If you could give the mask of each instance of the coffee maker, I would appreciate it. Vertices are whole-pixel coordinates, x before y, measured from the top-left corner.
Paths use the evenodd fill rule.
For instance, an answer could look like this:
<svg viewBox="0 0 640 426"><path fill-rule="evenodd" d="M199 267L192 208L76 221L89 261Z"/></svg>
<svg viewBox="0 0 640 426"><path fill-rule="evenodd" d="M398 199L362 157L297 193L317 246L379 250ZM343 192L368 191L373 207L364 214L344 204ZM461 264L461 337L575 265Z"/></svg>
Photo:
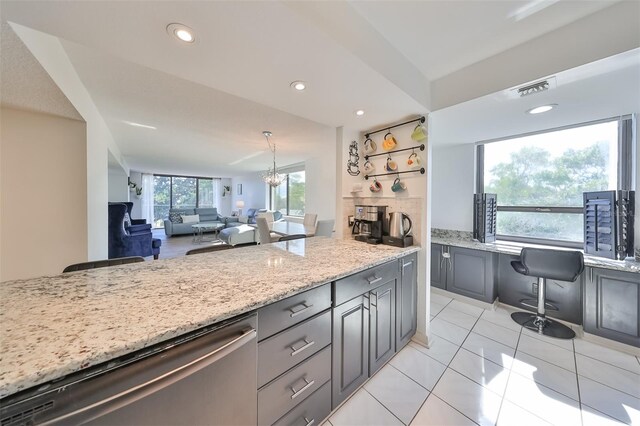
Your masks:
<svg viewBox="0 0 640 426"><path fill-rule="evenodd" d="M366 242L372 244L377 244L382 243L384 234L386 236L386 228L385 224L386 220L386 212L387 206L355 205L354 222L352 232L356 240Z"/></svg>

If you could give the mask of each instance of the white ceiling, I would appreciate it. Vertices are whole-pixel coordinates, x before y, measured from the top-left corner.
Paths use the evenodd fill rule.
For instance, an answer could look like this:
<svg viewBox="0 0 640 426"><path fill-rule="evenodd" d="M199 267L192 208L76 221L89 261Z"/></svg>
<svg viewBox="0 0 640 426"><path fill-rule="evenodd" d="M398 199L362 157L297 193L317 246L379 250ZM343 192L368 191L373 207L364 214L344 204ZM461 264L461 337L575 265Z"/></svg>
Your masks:
<svg viewBox="0 0 640 426"><path fill-rule="evenodd" d="M317 2L243 1L210 2L178 1L149 2L87 1L2 1L2 19L59 37L80 77L106 121L126 161L134 170L221 176L264 169L270 158L260 131L272 130L279 148L278 163L284 165L305 161L335 142L334 127L343 125L360 131L428 112L428 78L436 78L521 43L613 3L605 1L582 2L548 1L549 6L518 22L508 16L517 9L540 1ZM197 41L192 45L182 44L165 33L166 25L178 21L195 29ZM289 83L301 79L308 83L308 89L300 93L291 90ZM123 120L156 126L155 130L127 126ZM355 117L354 110L362 108L366 111L365 117Z"/></svg>
<svg viewBox="0 0 640 426"><path fill-rule="evenodd" d="M351 1L352 6L388 39L395 48L406 56L430 80L437 79L568 24L615 3L611 0L578 1L564 0L502 1L472 0L442 1Z"/></svg>
<svg viewBox="0 0 640 426"><path fill-rule="evenodd" d="M507 137L633 113L640 113L640 48L555 74L556 87L547 91L520 98L514 95L514 88L505 90L431 113L429 118L433 124L430 128L430 140L435 146L444 145L454 145L478 142ZM552 111L535 115L525 113L531 108L552 103L558 104Z"/></svg>
<svg viewBox="0 0 640 426"><path fill-rule="evenodd" d="M0 63L0 104L10 107L40 112L78 120L82 120L81 116L28 49L7 23L0 23L0 54L2 59Z"/></svg>

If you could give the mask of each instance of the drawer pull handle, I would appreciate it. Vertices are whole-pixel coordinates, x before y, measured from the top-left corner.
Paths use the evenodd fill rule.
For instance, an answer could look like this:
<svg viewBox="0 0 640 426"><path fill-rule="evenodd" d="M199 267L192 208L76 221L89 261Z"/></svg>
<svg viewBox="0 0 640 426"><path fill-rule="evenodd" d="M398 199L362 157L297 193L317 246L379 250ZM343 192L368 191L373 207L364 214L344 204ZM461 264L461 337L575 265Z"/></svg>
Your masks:
<svg viewBox="0 0 640 426"><path fill-rule="evenodd" d="M290 387L293 392L294 393L290 396L292 400L299 396L301 394L312 386L314 385L315 381L313 380L309 381L305 378L302 379L307 383L299 390L297 392L293 386Z"/></svg>
<svg viewBox="0 0 640 426"><path fill-rule="evenodd" d="M369 283L369 285L372 285L382 280L382 277L376 277L375 275L372 277L368 277L367 280Z"/></svg>
<svg viewBox="0 0 640 426"><path fill-rule="evenodd" d="M294 306L296 307L299 306L303 306L303 308L296 311L295 312L293 308L289 308L290 313L291 311L290 317L293 318L301 314L309 309L313 307L313 305L311 304L307 305L306 302L304 302L299 305Z"/></svg>
<svg viewBox="0 0 640 426"><path fill-rule="evenodd" d="M305 343L306 344L296 350L293 345L289 347L293 350L292 351L291 356L294 356L302 352L315 344L315 341L310 341L310 343L307 339L303 339L303 340Z"/></svg>
<svg viewBox="0 0 640 426"><path fill-rule="evenodd" d="M307 417L303 417L303 418L306 423L306 425L304 426L311 426L315 423L315 419L310 419L312 420L307 419Z"/></svg>

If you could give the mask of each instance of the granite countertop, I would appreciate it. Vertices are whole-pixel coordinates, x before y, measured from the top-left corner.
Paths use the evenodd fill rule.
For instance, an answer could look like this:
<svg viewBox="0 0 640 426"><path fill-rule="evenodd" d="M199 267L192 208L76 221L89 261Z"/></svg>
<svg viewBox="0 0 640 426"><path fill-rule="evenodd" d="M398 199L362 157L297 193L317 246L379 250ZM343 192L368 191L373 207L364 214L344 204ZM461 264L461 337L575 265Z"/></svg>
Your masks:
<svg viewBox="0 0 640 426"><path fill-rule="evenodd" d="M533 247L559 249L556 247L551 247L529 244L501 241L493 243L483 243L473 240L470 232L446 230L440 229L432 229L432 235L431 242L438 244L493 252L511 255L519 255L523 247ZM633 272L640 273L640 263L632 259L621 261L614 260L588 255L584 255L584 262L586 266L610 269L628 272Z"/></svg>
<svg viewBox="0 0 640 426"><path fill-rule="evenodd" d="M418 246L402 248L321 237L241 248L218 252L104 268L25 280L0 282L0 398L189 332L256 309L300 292L420 250Z"/></svg>

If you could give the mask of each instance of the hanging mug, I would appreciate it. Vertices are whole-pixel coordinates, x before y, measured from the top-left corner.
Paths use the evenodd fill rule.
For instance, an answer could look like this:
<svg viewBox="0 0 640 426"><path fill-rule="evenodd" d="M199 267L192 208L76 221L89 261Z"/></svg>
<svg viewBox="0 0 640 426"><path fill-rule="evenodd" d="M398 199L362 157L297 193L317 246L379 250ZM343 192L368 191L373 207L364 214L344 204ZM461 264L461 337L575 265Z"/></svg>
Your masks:
<svg viewBox="0 0 640 426"><path fill-rule="evenodd" d="M407 165L412 168L420 168L422 164L422 160L420 156L417 153L413 152L409 157L407 160Z"/></svg>
<svg viewBox="0 0 640 426"><path fill-rule="evenodd" d="M384 137L383 145L383 149L387 151L389 151L393 149L397 146L397 141L395 137L393 136L391 132L388 132Z"/></svg>
<svg viewBox="0 0 640 426"><path fill-rule="evenodd" d="M376 152L377 146L375 142L370 138L367 138L364 143L364 150L366 154L372 154Z"/></svg>
<svg viewBox="0 0 640 426"><path fill-rule="evenodd" d="M406 190L406 184L400 180L399 176L398 178L395 179L394 182L391 187L392 191L396 193L399 192Z"/></svg>
<svg viewBox="0 0 640 426"><path fill-rule="evenodd" d="M372 184L370 186L370 191L374 193L381 191L382 187L381 183L374 178L374 180Z"/></svg>
<svg viewBox="0 0 640 426"><path fill-rule="evenodd" d="M421 141L427 139L427 130L423 125L419 123L414 129L411 135L411 138L415 141Z"/></svg>
<svg viewBox="0 0 640 426"><path fill-rule="evenodd" d="M385 167L385 170L388 172L392 172L397 171L398 167L397 163L390 158L392 157L388 157L387 160Z"/></svg>
<svg viewBox="0 0 640 426"><path fill-rule="evenodd" d="M364 172L368 174L374 171L375 170L375 166L373 164L370 160L366 160L363 166L363 168Z"/></svg>

